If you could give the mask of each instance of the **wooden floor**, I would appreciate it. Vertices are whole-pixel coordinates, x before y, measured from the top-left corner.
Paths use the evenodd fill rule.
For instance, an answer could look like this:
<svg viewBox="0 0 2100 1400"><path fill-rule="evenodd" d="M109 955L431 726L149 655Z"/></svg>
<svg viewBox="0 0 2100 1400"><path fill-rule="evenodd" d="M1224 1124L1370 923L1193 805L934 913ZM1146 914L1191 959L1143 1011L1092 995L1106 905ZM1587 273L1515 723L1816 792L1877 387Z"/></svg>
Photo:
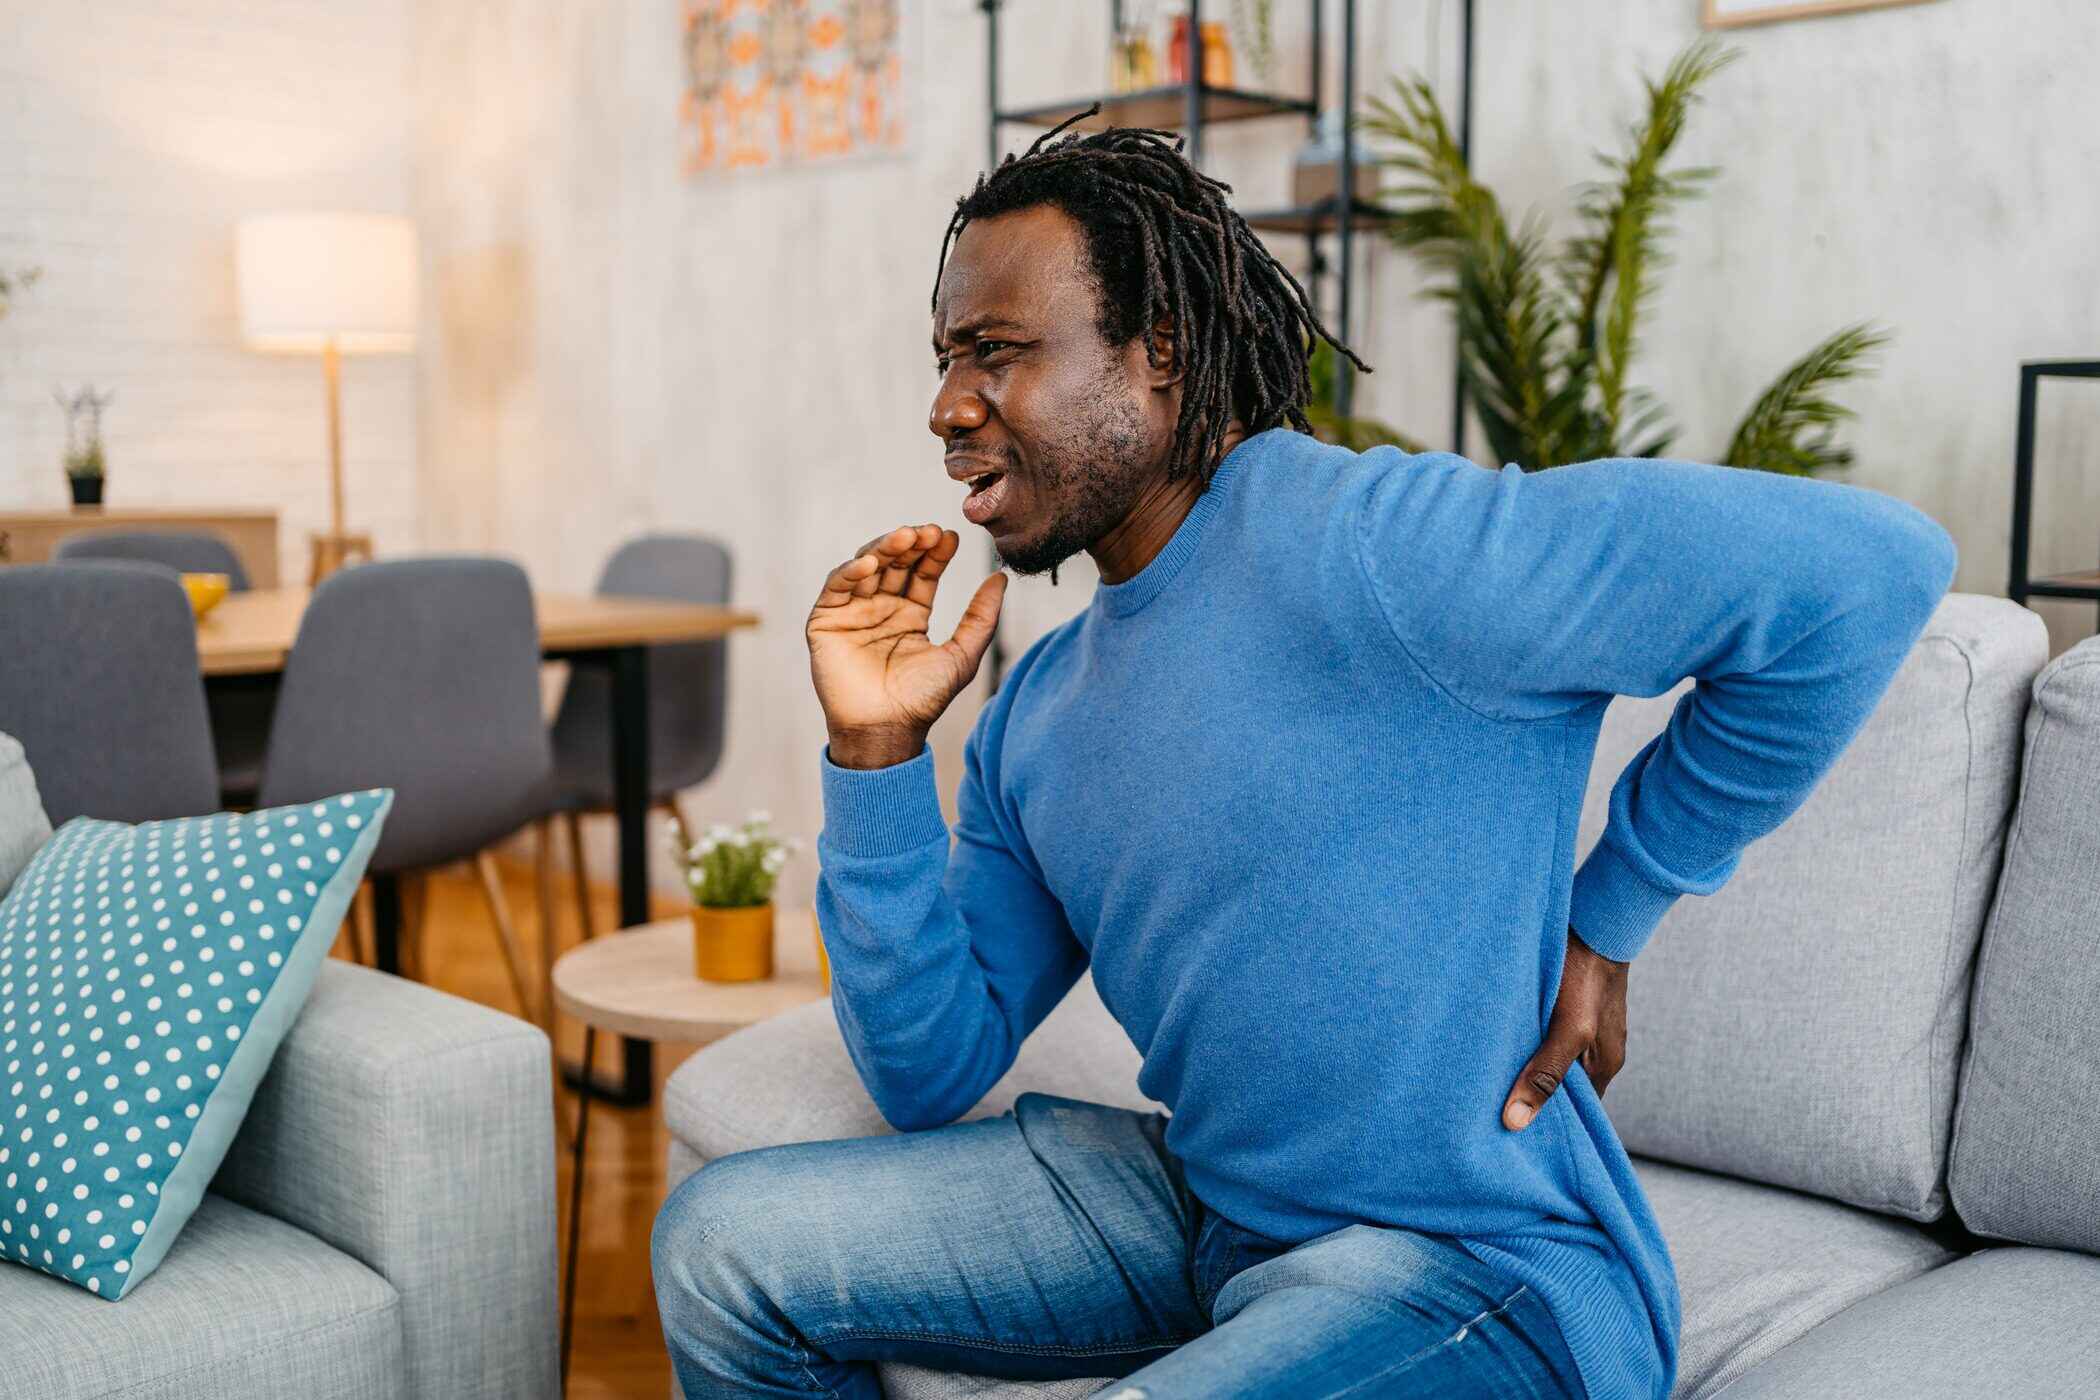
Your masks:
<svg viewBox="0 0 2100 1400"><path fill-rule="evenodd" d="M648 1243L656 1207L662 1196L667 1137L659 1113L660 1091L645 1108L623 1110L594 1102L590 1121L577 1294L577 1312L568 1396L575 1400L635 1397L663 1400L670 1394L670 1369L661 1340L651 1282ZM509 1013L521 1013L497 950L493 925L469 866L461 866L432 877L423 954L429 984ZM501 867L504 892L529 954L536 948L539 911L529 868ZM559 870L557 889L557 936L563 949L579 941L577 920L566 868ZM557 1150L559 1241L566 1229L571 1153L564 1142ZM601 933L617 926L615 893L603 887L595 891L595 926ZM662 1045L655 1058L658 1089L664 1079L696 1046ZM563 1056L572 1061L582 1053L582 1030L562 1017L555 1040ZM597 1064L617 1073L615 1039L600 1035ZM565 1122L573 1122L574 1096L564 1090L557 1109ZM682 906L668 901L660 914L676 915ZM338 941L337 956L349 955L347 936Z"/></svg>

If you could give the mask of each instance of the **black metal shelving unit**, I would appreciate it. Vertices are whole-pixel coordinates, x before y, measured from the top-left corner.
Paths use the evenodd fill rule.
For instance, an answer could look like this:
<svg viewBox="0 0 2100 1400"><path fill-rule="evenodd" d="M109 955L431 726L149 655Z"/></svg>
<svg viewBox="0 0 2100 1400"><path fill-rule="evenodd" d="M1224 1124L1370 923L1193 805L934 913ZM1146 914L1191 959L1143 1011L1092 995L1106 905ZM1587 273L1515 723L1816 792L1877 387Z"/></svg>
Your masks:
<svg viewBox="0 0 2100 1400"><path fill-rule="evenodd" d="M1202 166L1205 127L1216 123L1275 117L1301 116L1313 132L1322 116L1326 53L1325 14L1332 0L1308 0L1311 41L1305 96L1208 85L1201 79L1200 38L1191 38L1188 81L1131 92L1103 94L1025 107L1002 106L1000 75L1000 18L1009 0L978 0L987 17L988 169L1002 158L1002 128L1008 125L1052 127L1099 102L1102 111L1076 127L1092 131L1113 125L1185 130L1190 161ZM1375 204L1354 198L1356 135L1353 123L1342 123L1341 195L1313 206L1245 212L1248 224L1259 230L1305 237L1315 287L1334 271L1335 334L1347 344L1352 329L1353 237L1383 221ZM1355 111L1357 0L1339 0L1342 22L1339 109ZM1337 407L1346 414L1353 390L1353 373L1345 361L1337 378ZM1204 0L1189 0L1189 33L1199 37ZM1111 35L1122 30L1123 0L1109 0ZM1327 263L1324 242L1330 236L1337 240L1335 264ZM1353 207L1356 216L1344 221L1336 216L1342 207Z"/></svg>
<svg viewBox="0 0 2100 1400"><path fill-rule="evenodd" d="M1201 79L1200 37L1204 0L1188 0L1190 45L1187 82L1021 107L1002 106L1000 75L1000 19L1008 0L978 0L987 18L987 168L996 167L1002 156L1002 128L1008 125L1052 127L1099 102L1101 111L1075 127L1094 131L1110 125L1185 130L1190 161L1201 167L1205 127L1224 122L1298 115L1313 132L1322 117L1326 52L1325 13L1334 0L1308 0L1311 39L1306 95L1300 96L1207 85ZM1355 198L1356 134L1353 120L1341 123L1340 193L1315 205L1244 212L1248 225L1261 231L1305 238L1308 246L1309 295L1324 318L1322 288L1332 273L1335 335L1345 343L1352 343L1355 234L1376 229L1385 217L1375 202ZM1339 0L1341 35L1339 110L1354 113L1357 94L1357 0ZM1460 135L1461 148L1470 149L1471 104L1472 0L1462 3ZM1353 368L1344 359L1338 364L1335 407L1347 415L1353 400ZM997 690L1006 660L1002 636L995 632L988 655L991 689ZM1112 35L1122 31L1122 0L1108 0ZM1454 425L1463 423L1463 397L1454 401ZM1335 260L1326 258L1326 239L1335 239ZM1338 217L1344 207L1353 211L1350 218Z"/></svg>
<svg viewBox="0 0 2100 1400"><path fill-rule="evenodd" d="M2030 576L2031 527L2034 501L2035 426L2039 383L2042 378L2100 379L2100 360L2086 361L2032 361L2021 364L2016 438L2014 500L2011 534L2009 597L2024 607L2031 596L2100 602L2100 566L2083 572L2035 578Z"/></svg>

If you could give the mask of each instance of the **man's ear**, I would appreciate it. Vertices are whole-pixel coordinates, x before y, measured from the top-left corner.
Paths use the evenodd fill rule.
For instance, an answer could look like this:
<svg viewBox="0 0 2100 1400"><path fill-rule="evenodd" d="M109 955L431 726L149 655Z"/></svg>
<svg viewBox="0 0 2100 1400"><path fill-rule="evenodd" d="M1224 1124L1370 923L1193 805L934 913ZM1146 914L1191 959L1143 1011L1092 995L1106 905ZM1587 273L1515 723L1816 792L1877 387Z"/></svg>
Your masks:
<svg viewBox="0 0 2100 1400"><path fill-rule="evenodd" d="M1181 355L1173 317L1163 316L1156 321L1147 338L1149 353L1147 366L1148 386L1155 389L1166 389L1180 383L1185 374L1185 358Z"/></svg>

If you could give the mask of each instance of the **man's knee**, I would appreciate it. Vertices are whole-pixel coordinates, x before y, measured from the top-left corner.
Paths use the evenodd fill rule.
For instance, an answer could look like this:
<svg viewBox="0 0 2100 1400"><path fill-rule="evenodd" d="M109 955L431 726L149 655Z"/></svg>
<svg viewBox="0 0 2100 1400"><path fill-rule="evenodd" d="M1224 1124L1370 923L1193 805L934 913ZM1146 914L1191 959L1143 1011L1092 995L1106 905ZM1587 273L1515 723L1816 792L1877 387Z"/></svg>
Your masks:
<svg viewBox="0 0 2100 1400"><path fill-rule="evenodd" d="M765 1241L770 1228L782 1219L781 1198L786 1188L762 1149L727 1155L707 1162L670 1192L656 1215L651 1234L651 1266L660 1302L671 1293L687 1298L702 1294L726 1305L754 1283L753 1263L769 1254Z"/></svg>

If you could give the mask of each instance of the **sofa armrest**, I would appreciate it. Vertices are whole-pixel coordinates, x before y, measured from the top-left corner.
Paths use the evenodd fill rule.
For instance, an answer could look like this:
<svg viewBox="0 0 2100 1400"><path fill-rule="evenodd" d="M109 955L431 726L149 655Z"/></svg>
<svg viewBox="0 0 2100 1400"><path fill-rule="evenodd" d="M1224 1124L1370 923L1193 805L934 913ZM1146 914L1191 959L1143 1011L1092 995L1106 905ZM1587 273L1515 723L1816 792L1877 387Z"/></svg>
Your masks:
<svg viewBox="0 0 2100 1400"><path fill-rule="evenodd" d="M540 1029L478 1004L331 958L274 1061L214 1182L212 1190L312 1233L385 1277L400 1296L409 1395L420 1397L542 1397L556 1393L556 1223L550 1047Z"/></svg>
<svg viewBox="0 0 2100 1400"><path fill-rule="evenodd" d="M667 1159L667 1186L674 1186L704 1162L739 1151L783 1143L879 1135L893 1131L869 1097L848 1054L830 1001L814 1002L727 1035L695 1053L671 1075L664 1088L663 1112L671 1138ZM1146 1111L1162 1109L1136 1087L1141 1056L1101 1001L1090 973L1083 975L1020 1048L1013 1066L958 1122L996 1116L1010 1110L1020 1092L1032 1090Z"/></svg>

